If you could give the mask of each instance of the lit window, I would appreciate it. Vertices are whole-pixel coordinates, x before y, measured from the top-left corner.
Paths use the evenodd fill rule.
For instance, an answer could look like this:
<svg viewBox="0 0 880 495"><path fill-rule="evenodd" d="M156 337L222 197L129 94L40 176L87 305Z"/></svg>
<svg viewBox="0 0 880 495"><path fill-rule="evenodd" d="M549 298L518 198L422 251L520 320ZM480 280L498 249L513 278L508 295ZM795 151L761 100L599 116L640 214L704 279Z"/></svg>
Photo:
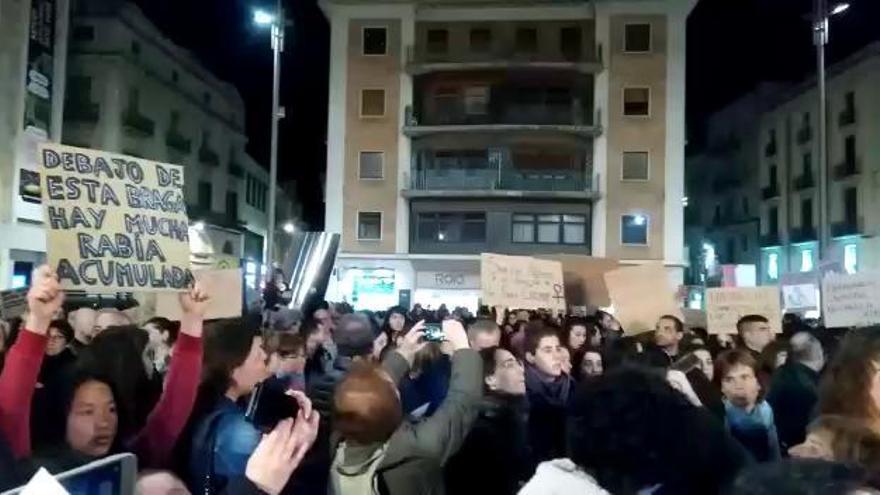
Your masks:
<svg viewBox="0 0 880 495"><path fill-rule="evenodd" d="M801 263L800 272L809 272L813 270L813 253L812 249L803 249L801 252Z"/></svg>
<svg viewBox="0 0 880 495"><path fill-rule="evenodd" d="M848 244L844 246L844 267L847 273L852 274L856 273L858 268L858 246L855 244Z"/></svg>
<svg viewBox="0 0 880 495"><path fill-rule="evenodd" d="M777 280L779 275L778 270L778 253L769 253L767 259L767 275L769 279L773 280Z"/></svg>
<svg viewBox="0 0 880 495"><path fill-rule="evenodd" d="M648 220L645 215L637 214L632 215L622 215L621 220L621 243L627 245L648 245Z"/></svg>

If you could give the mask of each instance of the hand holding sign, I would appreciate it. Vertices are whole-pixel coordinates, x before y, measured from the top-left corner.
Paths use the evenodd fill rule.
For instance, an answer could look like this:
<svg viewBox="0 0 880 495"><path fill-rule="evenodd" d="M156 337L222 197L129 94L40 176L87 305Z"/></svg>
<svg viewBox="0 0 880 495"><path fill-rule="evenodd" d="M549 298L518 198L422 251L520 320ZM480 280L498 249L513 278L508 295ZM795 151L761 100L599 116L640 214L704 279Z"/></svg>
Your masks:
<svg viewBox="0 0 880 495"><path fill-rule="evenodd" d="M27 296L29 310L25 326L28 330L44 335L48 330L50 324L63 303L64 295L59 283L57 275L45 264L34 271L32 285Z"/></svg>

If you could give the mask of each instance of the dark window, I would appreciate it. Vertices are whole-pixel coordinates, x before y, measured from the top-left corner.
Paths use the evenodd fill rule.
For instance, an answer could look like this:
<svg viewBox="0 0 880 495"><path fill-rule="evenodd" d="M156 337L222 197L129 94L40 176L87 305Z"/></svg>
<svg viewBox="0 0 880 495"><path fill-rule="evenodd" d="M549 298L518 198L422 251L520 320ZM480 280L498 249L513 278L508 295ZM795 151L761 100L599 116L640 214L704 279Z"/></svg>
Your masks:
<svg viewBox="0 0 880 495"><path fill-rule="evenodd" d="M802 118L802 123L804 128L809 128L810 126L810 112L804 112Z"/></svg>
<svg viewBox="0 0 880 495"><path fill-rule="evenodd" d="M650 92L648 88L624 88L624 115L629 116L648 116L650 111Z"/></svg>
<svg viewBox="0 0 880 495"><path fill-rule="evenodd" d="M769 167L769 181L768 185L772 188L778 184L778 173L776 164Z"/></svg>
<svg viewBox="0 0 880 495"><path fill-rule="evenodd" d="M638 245L648 245L648 218L644 215L623 215L621 218L621 241L623 244Z"/></svg>
<svg viewBox="0 0 880 495"><path fill-rule="evenodd" d="M845 138L845 163L848 165L854 165L856 162L856 143L854 135L850 135Z"/></svg>
<svg viewBox="0 0 880 495"><path fill-rule="evenodd" d="M382 216L381 212L358 212L358 240L381 240L381 228Z"/></svg>
<svg viewBox="0 0 880 495"><path fill-rule="evenodd" d="M736 263L736 252L735 248L736 244L736 239L733 237L731 237L726 240L727 258L728 262L732 264Z"/></svg>
<svg viewBox="0 0 880 495"><path fill-rule="evenodd" d="M802 159L802 172L805 177L812 176L812 166L811 153L804 153Z"/></svg>
<svg viewBox="0 0 880 495"><path fill-rule="evenodd" d="M749 208L749 202L747 197L743 197L742 200L742 208L744 216L747 217L750 215Z"/></svg>
<svg viewBox="0 0 880 495"><path fill-rule="evenodd" d="M844 219L846 223L852 224L856 224L858 219L858 191L856 187L849 187L844 190Z"/></svg>
<svg viewBox="0 0 880 495"><path fill-rule="evenodd" d="M518 53L533 53L537 51L538 47L537 30L536 28L521 27L516 29L515 38L515 48Z"/></svg>
<svg viewBox="0 0 880 495"><path fill-rule="evenodd" d="M481 53L490 52L492 40L491 30L487 28L474 28L470 30L470 51L477 53Z"/></svg>
<svg viewBox="0 0 880 495"><path fill-rule="evenodd" d="M91 77L83 76L68 76L66 92L68 101L83 103L87 103L91 101L91 85L92 81Z"/></svg>
<svg viewBox="0 0 880 495"><path fill-rule="evenodd" d="M722 215L721 213L722 209L721 205L716 205L715 208L713 218L713 223L718 226L721 222Z"/></svg>
<svg viewBox="0 0 880 495"><path fill-rule="evenodd" d="M486 218L485 213L432 213L419 213L418 217L417 234L419 240L426 242L455 243L463 243L486 242Z"/></svg>
<svg viewBox="0 0 880 495"><path fill-rule="evenodd" d="M212 201L212 185L210 182L200 181L198 184L198 204L199 208L206 210L210 210Z"/></svg>
<svg viewBox="0 0 880 495"><path fill-rule="evenodd" d="M647 52L651 51L651 24L643 23L645 24L627 24L625 27L625 37L624 50L627 52Z"/></svg>
<svg viewBox="0 0 880 495"><path fill-rule="evenodd" d="M813 227L813 203L812 198L804 198L801 203L801 227L805 229L809 229Z"/></svg>
<svg viewBox="0 0 880 495"><path fill-rule="evenodd" d="M132 41L131 44L131 51L133 55L138 56L141 52L141 47L138 41Z"/></svg>
<svg viewBox="0 0 880 495"><path fill-rule="evenodd" d="M74 41L79 42L86 42L94 40L95 35L95 31L93 26L89 25L78 25L74 27L72 36Z"/></svg>
<svg viewBox="0 0 880 495"><path fill-rule="evenodd" d="M229 190L226 194L226 216L236 221L237 221L239 217L238 212L238 197L237 193Z"/></svg>
<svg viewBox="0 0 880 495"><path fill-rule="evenodd" d="M442 54L448 52L449 32L445 29L429 29L427 32L427 49L428 53L437 54Z"/></svg>
<svg viewBox="0 0 880 495"><path fill-rule="evenodd" d="M363 89L361 95L361 116L368 117L382 117L385 113L385 89Z"/></svg>
<svg viewBox="0 0 880 495"><path fill-rule="evenodd" d="M384 154L381 152L363 151L360 153L359 168L359 179L383 179L383 164Z"/></svg>
<svg viewBox="0 0 880 495"><path fill-rule="evenodd" d="M577 60L581 58L582 48L582 33L580 27L563 27L560 32L560 50L564 57L569 60Z"/></svg>
<svg viewBox="0 0 880 495"><path fill-rule="evenodd" d="M385 55L387 52L387 30L383 27L371 27L363 29L363 55Z"/></svg>
<svg viewBox="0 0 880 495"><path fill-rule="evenodd" d="M741 248L743 252L747 252L749 249L749 245L748 236L744 234L742 235L741 236Z"/></svg>
<svg viewBox="0 0 880 495"><path fill-rule="evenodd" d="M850 91L845 94L844 111L848 114L854 114L855 110L855 103L854 92Z"/></svg>
<svg viewBox="0 0 880 495"><path fill-rule="evenodd" d="M778 207L774 206L768 210L768 233L771 235L777 235L779 230L779 218Z"/></svg>

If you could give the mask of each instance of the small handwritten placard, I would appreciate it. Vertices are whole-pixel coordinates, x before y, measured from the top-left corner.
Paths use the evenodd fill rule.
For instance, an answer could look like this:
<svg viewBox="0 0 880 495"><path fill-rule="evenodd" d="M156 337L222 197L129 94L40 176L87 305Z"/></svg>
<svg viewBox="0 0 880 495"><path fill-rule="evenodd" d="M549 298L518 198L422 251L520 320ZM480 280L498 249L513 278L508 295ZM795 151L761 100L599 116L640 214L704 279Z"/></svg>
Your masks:
<svg viewBox="0 0 880 495"><path fill-rule="evenodd" d="M501 306L514 309L548 309L565 311L566 305L561 262L545 260L522 256L510 256L487 253L482 253L481 258L481 273L482 303L491 306Z"/></svg>

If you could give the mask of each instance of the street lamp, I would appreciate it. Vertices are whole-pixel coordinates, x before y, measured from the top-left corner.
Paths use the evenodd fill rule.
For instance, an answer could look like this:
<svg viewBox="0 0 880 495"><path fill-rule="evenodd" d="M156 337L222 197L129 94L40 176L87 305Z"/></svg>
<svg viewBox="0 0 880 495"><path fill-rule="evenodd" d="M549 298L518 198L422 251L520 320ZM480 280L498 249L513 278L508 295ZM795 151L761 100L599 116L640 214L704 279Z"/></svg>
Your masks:
<svg viewBox="0 0 880 495"><path fill-rule="evenodd" d="M818 106L819 134L818 138L819 142L818 164L819 178L819 217L820 227L818 248L818 258L821 262L827 257L830 245L830 228L828 210L828 167L827 144L827 117L825 61L825 46L828 42L829 34L829 17L844 12L849 8L849 4L844 2L835 4L829 11L826 0L814 0L813 23L813 40L816 47Z"/></svg>
<svg viewBox="0 0 880 495"><path fill-rule="evenodd" d="M285 233L291 234L294 233L295 229L295 225L291 222L286 222L282 227Z"/></svg>
<svg viewBox="0 0 880 495"><path fill-rule="evenodd" d="M277 187L277 158L278 136L278 122L284 115L284 109L279 106L279 96L281 63L280 55L283 50L284 41L285 19L281 0L277 0L276 7L274 14L261 10L255 10L253 18L256 25L263 26L269 26L271 33L271 46L273 54L273 75L272 98L271 133L270 174L267 228L266 264L271 268L273 263L274 249L276 191ZM267 274L271 274L271 270L267 270Z"/></svg>

